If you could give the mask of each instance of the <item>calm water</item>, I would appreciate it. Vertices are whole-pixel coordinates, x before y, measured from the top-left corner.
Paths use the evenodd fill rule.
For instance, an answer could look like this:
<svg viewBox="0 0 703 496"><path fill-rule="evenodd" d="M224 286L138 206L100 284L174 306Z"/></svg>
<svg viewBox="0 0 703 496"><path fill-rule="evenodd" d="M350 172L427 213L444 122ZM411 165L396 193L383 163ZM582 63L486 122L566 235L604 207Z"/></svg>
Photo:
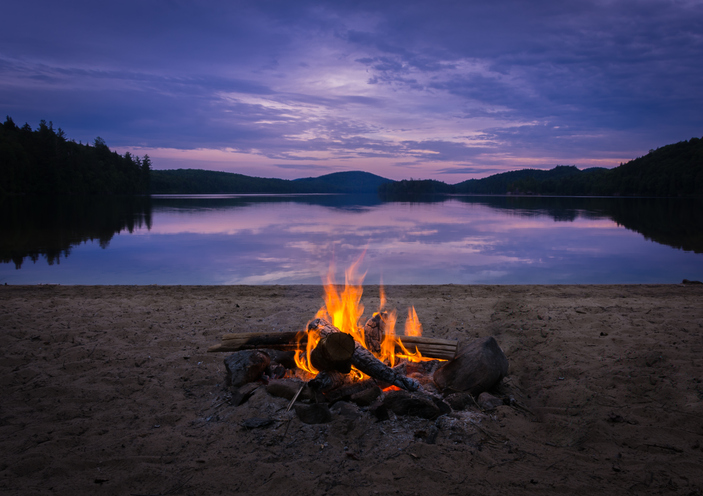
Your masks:
<svg viewBox="0 0 703 496"><path fill-rule="evenodd" d="M384 203L375 198L326 195L314 196L245 196L221 195L207 196L62 200L54 199L4 199L0 224L0 283L17 284L55 283L70 284L317 284L334 261L338 282L343 282L343 270L366 250L362 264L367 284L454 284L653 283L679 283L683 278L703 280L703 209L699 201L670 199L534 198L488 197L456 198L424 203Z"/></svg>

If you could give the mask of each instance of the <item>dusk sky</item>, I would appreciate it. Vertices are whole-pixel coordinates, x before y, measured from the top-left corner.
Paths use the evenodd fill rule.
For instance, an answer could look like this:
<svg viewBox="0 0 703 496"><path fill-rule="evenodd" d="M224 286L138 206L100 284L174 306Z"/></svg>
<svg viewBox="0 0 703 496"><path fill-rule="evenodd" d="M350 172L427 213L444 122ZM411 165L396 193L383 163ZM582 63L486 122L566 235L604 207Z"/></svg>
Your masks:
<svg viewBox="0 0 703 496"><path fill-rule="evenodd" d="M363 170L394 179L433 178L452 183L514 169L564 165L612 167L647 153L649 149L703 135L703 2L699 1L319 1L171 1L69 2L24 0L3 3L0 36L0 113L36 128L43 118L77 141L92 142L98 135L120 153L149 154L156 169L203 168L266 177L298 178L348 170Z"/></svg>

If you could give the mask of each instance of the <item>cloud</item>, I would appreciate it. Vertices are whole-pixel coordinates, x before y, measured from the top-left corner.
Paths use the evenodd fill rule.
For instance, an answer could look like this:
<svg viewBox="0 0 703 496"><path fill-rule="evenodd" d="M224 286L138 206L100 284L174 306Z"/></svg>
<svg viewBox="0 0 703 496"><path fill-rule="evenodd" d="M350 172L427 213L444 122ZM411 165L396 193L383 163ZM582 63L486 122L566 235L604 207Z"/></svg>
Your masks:
<svg viewBox="0 0 703 496"><path fill-rule="evenodd" d="M506 171L506 169L494 168L479 167L469 166L459 166L455 167L452 167L440 169L434 171L439 174L467 174L474 175L478 174L487 175L492 174L501 173Z"/></svg>
<svg viewBox="0 0 703 496"><path fill-rule="evenodd" d="M99 134L112 146L187 149L232 149L269 160L271 168L290 162L317 172L321 166L357 168L389 160L433 174L470 173L471 168L566 163L613 165L665 144L700 135L703 124L703 95L698 88L703 77L702 3L696 2L633 1L521 2L369 2L273 1L264 3L215 1L203 6L194 2L73 2L69 5L41 1L12 3L3 10L5 25L0 37L0 109L18 122L52 120L74 138L89 141Z"/></svg>

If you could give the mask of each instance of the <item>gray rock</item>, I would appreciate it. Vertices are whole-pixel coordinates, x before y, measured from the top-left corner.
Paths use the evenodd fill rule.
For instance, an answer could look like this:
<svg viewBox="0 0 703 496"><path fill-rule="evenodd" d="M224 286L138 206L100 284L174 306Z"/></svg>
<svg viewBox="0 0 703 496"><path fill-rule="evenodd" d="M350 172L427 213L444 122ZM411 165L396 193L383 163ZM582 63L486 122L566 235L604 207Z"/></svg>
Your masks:
<svg viewBox="0 0 703 496"><path fill-rule="evenodd" d="M387 394L383 401L383 405L389 410L398 415L415 416L428 419L436 418L441 413L439 408L430 396L425 395L421 393L410 393L403 390L393 391Z"/></svg>
<svg viewBox="0 0 703 496"><path fill-rule="evenodd" d="M238 406L244 404L253 394L258 388L260 384L253 383L249 383L237 388L232 388L232 393L231 404L234 406Z"/></svg>
<svg viewBox="0 0 703 496"><path fill-rule="evenodd" d="M492 336L484 339L476 340L466 344L461 344L454 359L441 367L434 373L433 378L438 387L443 391L458 392L468 392L475 396L494 387L500 380L508 374L509 362L503 351Z"/></svg>
<svg viewBox="0 0 703 496"><path fill-rule="evenodd" d="M254 350L246 350L233 353L224 359L224 362L227 372L225 385L233 387L238 387L251 382L257 381L261 376L270 363L270 358L267 354Z"/></svg>
<svg viewBox="0 0 703 496"><path fill-rule="evenodd" d="M323 403L307 405L303 404L295 404L295 410L297 415L303 423L310 424L318 424L332 422L332 415L328 405Z"/></svg>
<svg viewBox="0 0 703 496"><path fill-rule="evenodd" d="M490 411L504 404L503 400L494 396L486 392L482 392L479 396L477 400L478 405L484 410Z"/></svg>

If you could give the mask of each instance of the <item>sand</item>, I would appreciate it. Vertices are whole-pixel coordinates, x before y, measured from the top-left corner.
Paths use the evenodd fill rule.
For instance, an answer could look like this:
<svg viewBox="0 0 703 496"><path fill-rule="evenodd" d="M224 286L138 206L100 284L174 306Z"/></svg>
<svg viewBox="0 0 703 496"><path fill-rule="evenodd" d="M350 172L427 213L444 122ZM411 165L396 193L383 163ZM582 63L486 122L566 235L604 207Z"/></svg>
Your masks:
<svg viewBox="0 0 703 496"><path fill-rule="evenodd" d="M271 494L389 495L434 494L702 494L703 482L703 285L525 286L388 286L389 304L403 311L414 304L427 335L461 340L494 335L510 360L510 372L499 392L513 395L518 403L486 413L476 409L434 421L402 417L378 423L368 414L347 407L329 424L305 425L285 410L287 402L258 390L246 404L235 408L226 401L223 355L205 352L227 332L302 329L322 303L320 286L220 287L138 286L0 286L0 494L142 495ZM363 300L368 316L378 303L378 287L366 287ZM267 427L245 429L242 422L253 417L274 420ZM435 444L428 444L425 437L435 424L440 430Z"/></svg>

